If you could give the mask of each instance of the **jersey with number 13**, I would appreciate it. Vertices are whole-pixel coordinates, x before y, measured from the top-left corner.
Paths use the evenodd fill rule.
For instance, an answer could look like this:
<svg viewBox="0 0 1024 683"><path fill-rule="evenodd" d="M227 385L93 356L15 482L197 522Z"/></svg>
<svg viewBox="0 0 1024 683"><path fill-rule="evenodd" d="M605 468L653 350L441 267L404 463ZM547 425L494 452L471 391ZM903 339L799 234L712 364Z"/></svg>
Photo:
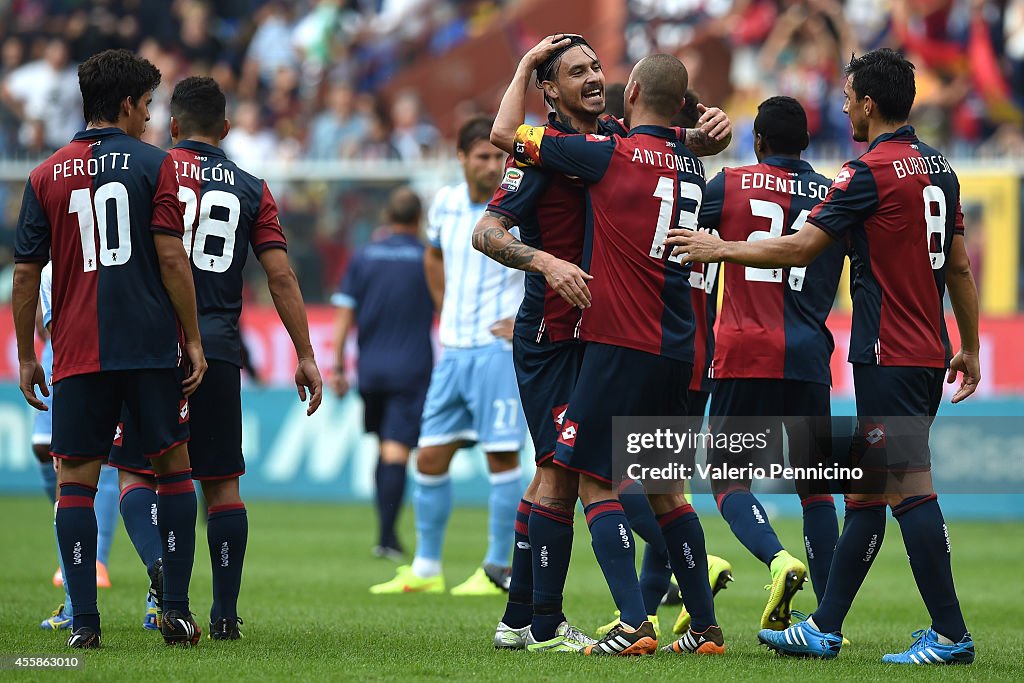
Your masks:
<svg viewBox="0 0 1024 683"><path fill-rule="evenodd" d="M582 314L578 330L579 339L647 352L690 363L694 363L694 315L691 301L690 270L664 246L668 231L675 227L695 228L705 186L703 164L684 146L684 129L645 125L632 128L627 136L567 135L550 127L538 128L523 125L516 132L514 153L518 164L542 166L580 179L587 184L587 218L582 267L595 278L588 283L593 305Z"/></svg>
<svg viewBox="0 0 1024 683"><path fill-rule="evenodd" d="M806 221L838 239L849 235L852 249L853 316L849 357L851 363L944 368L952 355L944 318L945 266L955 234L963 234L964 227L960 201L960 184L946 158L918 139L910 125L877 137L861 158L847 163L836 177L824 201L813 210Z"/></svg>
<svg viewBox="0 0 1024 683"><path fill-rule="evenodd" d="M257 256L269 248L286 249L286 239L279 222L277 206L265 182L240 169L218 147L186 139L170 150L177 171L179 183L178 197L184 206L184 245L191 258L196 291L200 328L206 357L241 365L239 321L242 306L243 270L250 246Z"/></svg>
<svg viewBox="0 0 1024 683"><path fill-rule="evenodd" d="M53 382L78 374L120 370L174 368L179 360L179 325L162 281L152 233L163 233L181 238L183 227L174 164L168 153L129 136L123 130L114 127L84 130L32 171L26 185L17 231L15 254L17 262L44 262L53 259L52 300Z"/></svg>

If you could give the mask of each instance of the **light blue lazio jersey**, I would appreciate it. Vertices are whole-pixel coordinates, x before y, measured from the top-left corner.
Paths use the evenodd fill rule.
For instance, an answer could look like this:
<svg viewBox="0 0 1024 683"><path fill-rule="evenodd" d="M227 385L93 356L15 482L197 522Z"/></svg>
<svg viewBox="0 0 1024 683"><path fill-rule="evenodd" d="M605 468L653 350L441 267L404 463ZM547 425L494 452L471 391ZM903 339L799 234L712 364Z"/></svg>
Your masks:
<svg viewBox="0 0 1024 683"><path fill-rule="evenodd" d="M42 321L44 326L49 325L52 319L52 305L51 301L52 279L52 262L45 265L41 272L39 299L42 315Z"/></svg>
<svg viewBox="0 0 1024 683"><path fill-rule="evenodd" d="M472 245L472 234L476 224L486 209L485 205L471 203L467 184L443 187L436 196L429 212L427 236L431 245L442 250L444 259L445 289L439 332L440 343L447 348L470 348L488 345L496 340L489 328L498 320L515 317L524 295L524 273L501 265L474 249Z"/></svg>

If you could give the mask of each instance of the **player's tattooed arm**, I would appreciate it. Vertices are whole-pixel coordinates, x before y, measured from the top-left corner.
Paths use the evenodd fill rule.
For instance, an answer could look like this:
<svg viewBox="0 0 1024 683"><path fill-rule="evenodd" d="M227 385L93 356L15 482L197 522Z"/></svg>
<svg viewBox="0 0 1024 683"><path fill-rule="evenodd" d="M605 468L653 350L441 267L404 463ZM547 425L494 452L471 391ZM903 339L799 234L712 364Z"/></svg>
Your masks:
<svg viewBox="0 0 1024 683"><path fill-rule="evenodd" d="M591 297L587 283L592 277L576 265L555 257L548 253L525 245L510 232L515 223L508 216L492 211L486 211L474 229L472 240L474 248L492 259L510 268L543 274L548 286L569 304L581 308L589 308Z"/></svg>
<svg viewBox="0 0 1024 683"><path fill-rule="evenodd" d="M696 127L687 129L685 142L690 151L697 156L712 156L718 154L727 148L732 139L731 122L726 113L720 109L714 107L710 108L698 103L697 108L701 115Z"/></svg>

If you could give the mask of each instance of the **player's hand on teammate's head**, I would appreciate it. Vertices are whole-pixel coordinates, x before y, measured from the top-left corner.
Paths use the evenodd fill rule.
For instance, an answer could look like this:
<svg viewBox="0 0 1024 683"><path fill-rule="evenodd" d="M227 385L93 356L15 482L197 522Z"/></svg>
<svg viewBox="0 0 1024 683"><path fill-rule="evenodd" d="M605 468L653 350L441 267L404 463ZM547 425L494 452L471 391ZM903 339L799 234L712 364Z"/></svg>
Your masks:
<svg viewBox="0 0 1024 683"><path fill-rule="evenodd" d="M978 353L967 353L960 351L953 358L950 363L947 379L947 383L952 384L956 381L958 373L962 373L962 378L959 386L952 399L952 403L957 403L969 397L976 391L981 379L980 361Z"/></svg>
<svg viewBox="0 0 1024 683"><path fill-rule="evenodd" d="M725 112L719 108L715 107L709 108L702 104L698 103L697 110L701 115L697 122L697 126L703 132L713 139L720 141L731 135L731 121Z"/></svg>
<svg viewBox="0 0 1024 683"><path fill-rule="evenodd" d="M343 369L341 368L335 368L329 380L331 388L334 393L338 398L342 398L347 394L351 387L350 383L347 378Z"/></svg>
<svg viewBox="0 0 1024 683"><path fill-rule="evenodd" d="M48 397L50 393L42 366L36 361L25 361L20 364L20 388L27 402L34 408L41 411L48 411L48 408L35 392L35 386L39 387L42 396Z"/></svg>
<svg viewBox="0 0 1024 683"><path fill-rule="evenodd" d="M568 45L575 34L568 34L559 33L547 36L525 54L521 60L521 65L530 71L535 70L549 58L552 54Z"/></svg>
<svg viewBox="0 0 1024 683"><path fill-rule="evenodd" d="M514 319L510 318L504 318L493 323L489 328L490 333L496 337L508 341L512 341L514 332Z"/></svg>
<svg viewBox="0 0 1024 683"><path fill-rule="evenodd" d="M184 347L188 360L188 365L187 367L188 375L182 383L182 389L185 397L189 397L200 385L205 374L208 366L201 343L197 341L190 342L186 341Z"/></svg>
<svg viewBox="0 0 1024 683"><path fill-rule="evenodd" d="M586 283L594 277L575 264L555 258L545 268L543 272L547 285L565 301L575 307L583 309L591 307L592 296Z"/></svg>
<svg viewBox="0 0 1024 683"><path fill-rule="evenodd" d="M312 415L320 406L322 399L323 382L315 360L311 358L300 358L295 373L295 379L298 395L301 401L305 402L307 398L308 389L309 403L307 409L307 416Z"/></svg>
<svg viewBox="0 0 1024 683"><path fill-rule="evenodd" d="M701 262L708 263L722 260L720 253L720 248L723 243L721 239L707 231L681 228L669 230L664 246L672 248L672 257L682 256L682 263Z"/></svg>

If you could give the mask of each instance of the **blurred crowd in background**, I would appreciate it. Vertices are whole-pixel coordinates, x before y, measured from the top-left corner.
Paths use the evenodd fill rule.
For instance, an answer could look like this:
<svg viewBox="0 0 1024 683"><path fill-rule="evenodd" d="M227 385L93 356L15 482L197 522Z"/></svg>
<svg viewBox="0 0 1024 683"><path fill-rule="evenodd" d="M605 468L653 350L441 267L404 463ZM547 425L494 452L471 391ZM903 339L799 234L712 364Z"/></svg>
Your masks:
<svg viewBox="0 0 1024 683"><path fill-rule="evenodd" d="M259 169L268 162L355 160L370 163L388 159L412 165L455 155L450 136L458 121L431 121L416 89L382 92L405 68L438 57L500 24L525 0L0 0L0 159L38 159L63 144L83 125L75 66L90 55L109 46L133 49L160 67L164 82L155 94L146 141L168 146L168 98L175 82L189 74L212 74L226 91L232 128L224 148L242 167ZM691 69L691 83L731 114L737 138L729 154L746 160L750 151L749 130L756 104L769 95L783 93L800 98L808 112L815 156L841 159L856 153L842 109L842 67L852 55L882 45L903 49L918 68L918 96L913 120L923 136L952 157L1024 157L1024 0L596 0L621 4L625 45L619 70L655 50L680 54ZM366 241L377 225L384 197L398 181L308 180L273 185L290 237L292 258L308 301L324 301L336 284L350 250ZM22 182L0 182L0 268L9 263ZM453 102L450 117L457 119L497 103Z"/></svg>

